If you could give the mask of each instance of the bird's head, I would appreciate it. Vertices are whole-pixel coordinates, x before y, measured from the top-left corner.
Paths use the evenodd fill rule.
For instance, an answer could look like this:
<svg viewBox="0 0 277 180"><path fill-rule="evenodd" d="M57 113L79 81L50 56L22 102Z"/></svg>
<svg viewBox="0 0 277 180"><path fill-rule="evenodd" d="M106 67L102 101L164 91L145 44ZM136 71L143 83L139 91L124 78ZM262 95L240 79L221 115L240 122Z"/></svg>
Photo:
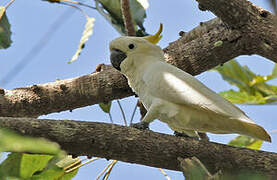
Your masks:
<svg viewBox="0 0 277 180"><path fill-rule="evenodd" d="M123 36L115 39L110 42L110 60L112 64L113 67L120 71L124 73L125 71L130 70L133 66L137 67L138 65L142 64L146 61L153 60L163 60L163 53L162 49L158 46L156 44L158 43L162 36L161 35L162 29L162 25L161 23L159 31L154 35L142 37L137 37ZM154 57L152 58L147 58L149 57Z"/></svg>

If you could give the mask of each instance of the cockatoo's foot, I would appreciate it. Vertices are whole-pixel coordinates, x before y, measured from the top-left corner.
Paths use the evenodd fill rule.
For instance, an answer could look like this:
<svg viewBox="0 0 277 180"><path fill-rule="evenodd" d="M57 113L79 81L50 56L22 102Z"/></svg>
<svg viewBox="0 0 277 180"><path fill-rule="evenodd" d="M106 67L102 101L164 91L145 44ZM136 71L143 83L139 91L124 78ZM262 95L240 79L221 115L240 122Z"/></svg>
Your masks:
<svg viewBox="0 0 277 180"><path fill-rule="evenodd" d="M209 141L209 138L206 133L204 133L198 132L198 134L201 140L205 141Z"/></svg>
<svg viewBox="0 0 277 180"><path fill-rule="evenodd" d="M131 128L132 127L142 130L149 130L149 123L145 122L142 121L142 122L131 124Z"/></svg>
<svg viewBox="0 0 277 180"><path fill-rule="evenodd" d="M192 137L184 133L179 133L181 132L174 131L174 135L177 137L188 137L196 140L200 140L199 139L198 137Z"/></svg>

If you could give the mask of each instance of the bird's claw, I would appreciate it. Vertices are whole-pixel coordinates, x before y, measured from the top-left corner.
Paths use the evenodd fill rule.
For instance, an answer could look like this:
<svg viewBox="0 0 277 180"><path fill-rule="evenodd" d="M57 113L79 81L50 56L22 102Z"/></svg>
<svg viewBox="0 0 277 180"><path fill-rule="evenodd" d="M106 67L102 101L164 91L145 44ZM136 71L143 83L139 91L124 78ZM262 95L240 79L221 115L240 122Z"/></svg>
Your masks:
<svg viewBox="0 0 277 180"><path fill-rule="evenodd" d="M187 135L187 134L175 131L174 130L174 135L177 137L182 137L191 138L196 140L200 140L199 139L198 137L192 137Z"/></svg>
<svg viewBox="0 0 277 180"><path fill-rule="evenodd" d="M144 130L149 130L149 123L144 122L141 122L137 123L131 124L131 127L133 127L137 129Z"/></svg>

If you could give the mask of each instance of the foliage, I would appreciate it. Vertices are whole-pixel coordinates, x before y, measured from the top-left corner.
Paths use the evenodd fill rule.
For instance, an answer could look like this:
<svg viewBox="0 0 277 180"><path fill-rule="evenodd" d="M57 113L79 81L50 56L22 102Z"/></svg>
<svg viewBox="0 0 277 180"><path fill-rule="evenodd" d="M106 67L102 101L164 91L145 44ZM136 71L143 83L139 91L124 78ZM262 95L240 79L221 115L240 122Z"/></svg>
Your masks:
<svg viewBox="0 0 277 180"><path fill-rule="evenodd" d="M67 63L69 64L74 61L76 61L80 54L82 50L85 46L85 43L88 41L90 36L91 36L93 32L93 28L95 19L91 17L86 16L88 17L86 17L87 20L82 36L77 50L70 61Z"/></svg>
<svg viewBox="0 0 277 180"><path fill-rule="evenodd" d="M59 165L59 162L69 159L66 156L64 159L60 160L54 156L50 155L35 154L17 153L10 153L0 166L0 179L30 179L34 180L45 179L50 179L69 180L73 178L77 173L78 169L68 173L66 173L66 166ZM80 161L77 157L73 162ZM52 163L57 161L58 159L58 163Z"/></svg>
<svg viewBox="0 0 277 180"><path fill-rule="evenodd" d="M246 66L241 66L236 60L231 60L223 65L219 66L213 69L220 73L223 79L228 82L232 85L236 86L240 91L230 90L218 93L230 101L234 103L241 104L272 104L276 103L277 99L277 86L270 85L266 82L277 77L277 67L276 64L271 74L267 76L262 76L258 75L253 72Z"/></svg>
<svg viewBox="0 0 277 180"><path fill-rule="evenodd" d="M65 152L61 150L58 144L53 142L51 142L43 138L38 138L28 137L22 136L10 131L4 129L0 129L0 140L1 138L0 145L0 152L24 152L35 153L46 154L55 155L59 157L61 157L65 156Z"/></svg>
<svg viewBox="0 0 277 180"><path fill-rule="evenodd" d="M97 9L101 15L103 15L112 26L122 35L126 34L125 33L124 21L123 21L120 3L120 0L112 0L114 1L106 0L98 0L97 2L96 0ZM130 9L132 17L134 21L135 27L137 26L141 29L136 28L137 34L137 36L142 36L146 35L144 25L143 27L144 20L146 17L146 13L145 11L148 7L148 1L144 0L145 1L139 0L130 0ZM102 6L101 8L98 4L98 1Z"/></svg>
<svg viewBox="0 0 277 180"><path fill-rule="evenodd" d="M9 47L10 47L11 43L12 43L11 39L11 35L10 26L8 19L6 15L6 8L2 6L0 6L0 49L5 49Z"/></svg>
<svg viewBox="0 0 277 180"><path fill-rule="evenodd" d="M107 103L100 103L99 105L102 110L106 113L109 113L110 112L111 104L113 103L109 102Z"/></svg>
<svg viewBox="0 0 277 180"><path fill-rule="evenodd" d="M245 147L251 149L259 150L261 148L262 144L263 141L256 139L246 136L239 136L229 142L228 145L236 146L241 147Z"/></svg>
<svg viewBox="0 0 277 180"><path fill-rule="evenodd" d="M75 163L80 161L79 158L72 159L71 157L67 156L65 152L59 148L59 146L57 143L51 142L42 138L24 137L8 130L0 129L0 152L14 152L9 154L7 158L0 165L0 179L61 179L68 180L75 176L77 170L67 173L65 168ZM22 152L27 152L33 154L27 154Z"/></svg>

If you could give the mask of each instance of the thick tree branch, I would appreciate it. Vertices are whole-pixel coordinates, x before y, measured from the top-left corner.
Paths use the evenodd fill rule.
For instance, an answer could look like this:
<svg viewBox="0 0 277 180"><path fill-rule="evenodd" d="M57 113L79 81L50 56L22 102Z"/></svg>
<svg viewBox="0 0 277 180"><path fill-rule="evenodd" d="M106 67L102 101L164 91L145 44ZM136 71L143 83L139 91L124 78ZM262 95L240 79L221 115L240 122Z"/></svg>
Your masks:
<svg viewBox="0 0 277 180"><path fill-rule="evenodd" d="M200 141L189 138L185 138L162 134L150 131L143 131L133 128L121 126L113 124L90 122L63 120L41 120L29 118L18 118L0 117L0 127L9 128L26 135L37 137L44 137L60 144L62 148L71 154L102 157L108 159L114 159L126 162L180 171L178 157L184 158L197 157L212 174L221 170L226 173L236 173L244 171L253 171L263 173L270 175L277 175L277 154L273 153L229 146L221 144L204 141Z"/></svg>
<svg viewBox="0 0 277 180"><path fill-rule="evenodd" d="M249 55L254 54L258 54L271 60L277 63L277 17L273 14L266 10L257 6L246 0L234 0L230 1L220 0L197 0L199 3L199 7L203 10L210 10L233 30L238 30L241 34L241 38L245 39L246 46L243 48L246 48Z"/></svg>
<svg viewBox="0 0 277 180"><path fill-rule="evenodd" d="M98 72L76 78L64 80L58 80L54 82L43 84L34 85L29 87L13 89L14 90L0 90L0 116L21 117L36 117L40 115L47 114L54 112L58 112L66 110L70 110L102 102L108 102L114 99L124 98L133 94L127 83L126 78L110 66L100 65L97 69Z"/></svg>
<svg viewBox="0 0 277 180"><path fill-rule="evenodd" d="M212 11L225 21L223 22L217 18L205 23L202 23L190 32L185 34L179 39L175 41L164 49L166 61L193 75L199 74L240 55L244 55L259 54L277 63L277 25L276 16L260 8L253 5L245 0L234 0L230 1L220 0L198 0L201 6ZM0 91L0 116L27 117L36 117L40 115L67 110L71 110L77 108L127 97L133 94L128 86L125 78L113 69L108 66L102 66L107 68L102 71L81 77L28 87ZM250 20L244 19L240 22L241 16L246 14ZM233 8L239 8L237 15L233 12Z"/></svg>

